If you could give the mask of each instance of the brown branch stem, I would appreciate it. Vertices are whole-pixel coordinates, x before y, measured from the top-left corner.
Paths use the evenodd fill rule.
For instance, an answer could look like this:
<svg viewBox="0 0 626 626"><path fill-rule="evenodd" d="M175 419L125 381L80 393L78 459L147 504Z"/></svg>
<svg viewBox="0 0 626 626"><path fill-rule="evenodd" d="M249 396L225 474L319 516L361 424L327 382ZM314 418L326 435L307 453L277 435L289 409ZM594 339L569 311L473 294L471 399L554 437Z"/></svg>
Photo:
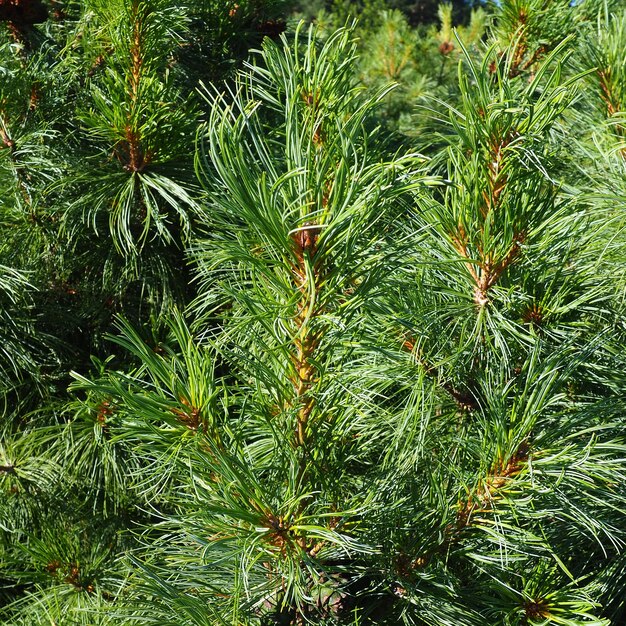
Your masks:
<svg viewBox="0 0 626 626"><path fill-rule="evenodd" d="M296 261L292 268L296 286L302 297L294 320L296 327L296 335L293 341L295 350L292 359L294 370L292 381L295 391L294 406L299 406L298 410L295 443L297 447L306 445L308 421L314 408L314 401L310 394L317 378L316 369L312 360L321 340L320 332L312 330L309 323L320 313L310 295L317 292L321 282L321 271L318 265L314 265L310 274L307 268L315 254L317 247L317 242L321 229L319 225L313 224L306 225L291 235ZM314 285L309 284L312 279Z"/></svg>
<svg viewBox="0 0 626 626"><path fill-rule="evenodd" d="M7 130L8 126L8 119L5 110L0 107L0 140L3 146L9 150L9 156L14 168L17 185L21 196L28 210L31 223L36 223L38 219L34 210L33 202L28 187L28 176L16 155L16 143L10 136Z"/></svg>
<svg viewBox="0 0 626 626"><path fill-rule="evenodd" d="M413 357L418 365L420 365L426 374L437 381L438 385L446 392L447 392L458 405L461 410L466 411L478 409L478 402L474 394L469 391L463 391L454 386L450 381L443 380L440 378L438 369L433 365L428 363L415 347L415 341L410 337L404 340L403 347L412 353Z"/></svg>
<svg viewBox="0 0 626 626"><path fill-rule="evenodd" d="M144 16L140 14L140 0L134 0L131 7L132 32L130 50L130 64L128 78L128 110L122 139L115 148L116 157L123 163L125 170L132 172L141 172L152 160L154 155L148 150L144 149L143 139L137 114L139 105L141 86L145 62L144 55Z"/></svg>
<svg viewBox="0 0 626 626"><path fill-rule="evenodd" d="M460 540L463 533L472 526L473 516L477 513L488 513L492 511L494 502L498 497L498 492L505 488L507 484L521 472L528 459L529 451L528 441L523 441L516 452L508 458L501 458L496 461L487 475L478 485L474 491L469 493L466 499L459 501L455 523L446 526L442 542L434 548L414 558L404 554L400 555L397 566L400 573L406 576L411 574L414 570L423 568L438 554L447 552L451 545Z"/></svg>

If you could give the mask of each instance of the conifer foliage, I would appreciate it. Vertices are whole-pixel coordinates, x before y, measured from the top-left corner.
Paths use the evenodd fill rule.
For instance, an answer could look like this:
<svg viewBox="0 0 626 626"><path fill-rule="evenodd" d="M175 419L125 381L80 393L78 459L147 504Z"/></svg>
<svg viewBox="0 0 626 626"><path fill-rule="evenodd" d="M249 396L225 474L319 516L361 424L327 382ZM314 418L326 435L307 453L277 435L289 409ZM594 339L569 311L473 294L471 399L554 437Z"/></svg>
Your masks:
<svg viewBox="0 0 626 626"><path fill-rule="evenodd" d="M0 368L4 410L0 430L0 623L15 626L367 624L421 626L617 625L624 623L626 512L624 236L624 9L607 5L506 0L454 31L450 7L439 8L440 26L414 31L398 12L383 11L375 23L341 28L281 22L278 3L153 0L22 2L1 2L0 211L4 238L0 247Z"/></svg>

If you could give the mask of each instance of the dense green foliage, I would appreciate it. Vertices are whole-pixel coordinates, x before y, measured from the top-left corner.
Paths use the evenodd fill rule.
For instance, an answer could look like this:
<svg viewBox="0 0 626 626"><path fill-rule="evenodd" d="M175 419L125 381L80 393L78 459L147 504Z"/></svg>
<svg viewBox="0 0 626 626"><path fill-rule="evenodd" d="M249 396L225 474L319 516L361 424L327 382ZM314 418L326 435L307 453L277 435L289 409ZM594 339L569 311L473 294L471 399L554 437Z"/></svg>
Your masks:
<svg viewBox="0 0 626 626"><path fill-rule="evenodd" d="M626 11L620 1L514 0L479 6L380 1L299 3L259 0L0 0L0 583L0 623L9 626L181 626L314 624L466 626L543 624L617 626L626 622L626 350Z"/></svg>

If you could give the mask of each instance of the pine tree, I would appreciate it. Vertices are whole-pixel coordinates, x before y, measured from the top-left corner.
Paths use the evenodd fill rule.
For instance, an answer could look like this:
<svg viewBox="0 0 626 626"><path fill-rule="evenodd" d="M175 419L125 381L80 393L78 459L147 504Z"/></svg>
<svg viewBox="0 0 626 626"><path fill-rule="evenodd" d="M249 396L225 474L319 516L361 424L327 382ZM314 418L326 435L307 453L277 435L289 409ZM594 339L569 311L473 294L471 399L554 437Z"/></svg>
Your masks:
<svg viewBox="0 0 626 626"><path fill-rule="evenodd" d="M143 500L128 496L127 468L138 462L103 436L102 421L108 410L106 404L88 421L68 400L69 370L97 372L110 350L102 338L118 312L160 334L161 319L176 302L183 307L192 295L183 251L203 193L193 173L194 141L204 111L196 92L200 80L223 80L242 61L251 45L281 30L278 2L153 2L149 0L122 0L118 2L9 0L0 4L0 222L3 236L0 252L2 414L0 428L0 622L5 623L94 623L94 616L80 611L111 603L126 574L118 559L134 542L118 533L146 517ZM101 575L108 582L96 592L94 582Z"/></svg>
<svg viewBox="0 0 626 626"><path fill-rule="evenodd" d="M11 625L403 624L436 626L617 625L624 621L624 340L624 276L623 8L507 0L492 9L488 30L481 12L467 29L453 32L450 9L440 9L440 27L413 32L396 14L388 14L374 41L358 42L353 27L334 30L301 24L275 41L268 38L229 83L210 82L236 58L233 19L255 19L272 28L256 3L222 8L221 49L210 56L200 98L191 93L200 69L192 53L207 50L196 17L214 15L215 5L119 0L111 13L98 3L81 4L83 17L44 24L12 18L6 41L8 85L2 95L2 208L8 243L3 249L0 295L9 312L0 318L11 351L0 364L8 376L0 456L1 621ZM80 358L73 356L71 400L60 390L72 359L55 324L40 318L54 307L74 313L86 335ZM409 58L398 75L381 77L376 60L357 56L401 34L387 61ZM421 74L431 90L410 102ZM105 295L115 302L101 318L97 308ZM54 139L64 132L72 138L69 151ZM438 60L429 71L416 49ZM385 78L400 79L397 101ZM406 106L402 126L388 118ZM54 32L57 54L42 34ZM71 116L57 109L71 102Z"/></svg>

